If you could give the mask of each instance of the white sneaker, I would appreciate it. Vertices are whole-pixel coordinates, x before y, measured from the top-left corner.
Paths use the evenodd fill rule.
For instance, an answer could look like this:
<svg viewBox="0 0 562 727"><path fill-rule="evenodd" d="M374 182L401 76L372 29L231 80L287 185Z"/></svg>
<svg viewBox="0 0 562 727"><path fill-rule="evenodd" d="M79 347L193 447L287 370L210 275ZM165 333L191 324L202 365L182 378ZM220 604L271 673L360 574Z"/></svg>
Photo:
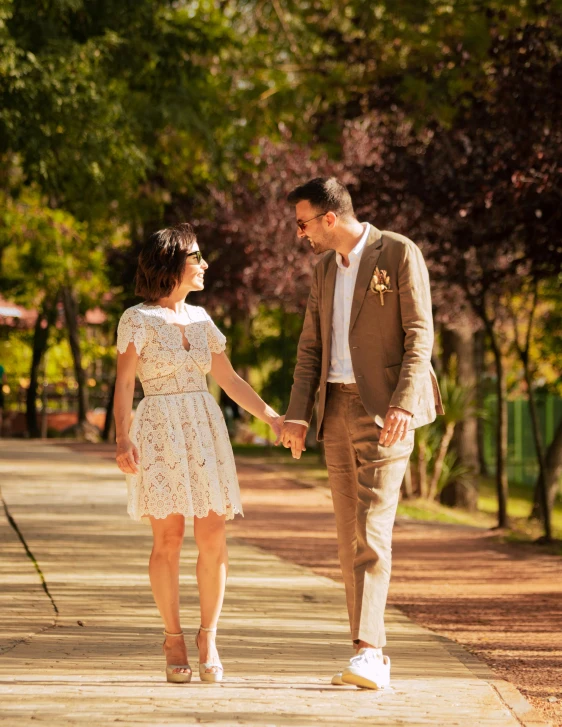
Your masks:
<svg viewBox="0 0 562 727"><path fill-rule="evenodd" d="M361 648L356 656L351 658L349 666L344 669L342 673L342 680L344 684L353 684L359 687L374 689L381 689L389 686L390 682L390 660L388 656L381 655L379 650L371 648Z"/></svg>

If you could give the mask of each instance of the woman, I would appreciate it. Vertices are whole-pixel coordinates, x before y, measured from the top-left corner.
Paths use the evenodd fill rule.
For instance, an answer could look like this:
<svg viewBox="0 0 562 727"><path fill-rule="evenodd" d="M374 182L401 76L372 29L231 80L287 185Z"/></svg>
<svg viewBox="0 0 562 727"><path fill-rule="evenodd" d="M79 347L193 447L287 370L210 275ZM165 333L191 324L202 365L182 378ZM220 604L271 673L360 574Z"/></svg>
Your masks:
<svg viewBox="0 0 562 727"><path fill-rule="evenodd" d="M224 522L242 511L234 460L224 419L215 399L207 392L206 375L209 371L226 393L248 412L268 423L279 437L283 418L276 414L233 369L224 351L226 340L203 308L185 304L186 294L204 289L204 275L208 265L201 256L192 227L186 223L153 234L139 256L135 291L145 301L125 311L119 323L117 344L118 352L115 410L118 467L128 476L128 512L133 519L150 518L153 534L153 548L148 569L154 598L164 623L167 681L179 683L189 682L192 676L179 616L179 564L186 517L194 517L194 536L198 548L197 577L200 601L201 625L196 638L201 681L221 682L223 670L215 644L215 633L223 601L228 565ZM136 373L141 381L145 393L129 431Z"/></svg>

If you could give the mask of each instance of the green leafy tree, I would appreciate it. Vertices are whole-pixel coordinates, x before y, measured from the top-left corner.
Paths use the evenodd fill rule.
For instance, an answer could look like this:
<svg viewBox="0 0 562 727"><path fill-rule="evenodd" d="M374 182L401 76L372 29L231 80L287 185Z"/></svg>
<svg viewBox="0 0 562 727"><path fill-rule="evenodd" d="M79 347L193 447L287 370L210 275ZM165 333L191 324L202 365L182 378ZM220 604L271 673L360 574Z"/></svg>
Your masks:
<svg viewBox="0 0 562 727"><path fill-rule="evenodd" d="M235 38L229 19L213 1L190 4L141 0L137 3L89 1L37 3L27 1L0 3L0 162L5 195L14 201L10 214L23 205L33 208L27 229L8 219L6 237L13 244L2 252L2 276L19 300L40 309L34 344L33 369L37 371L59 303L63 305L79 390L79 419L84 422L86 403L78 321L87 304L97 298L87 295L84 283L91 271L103 271L104 259L121 263L121 268L110 267L112 290L117 291L120 282L130 289L132 260L136 253L136 242L166 219L186 212L194 197L209 181L227 177L237 151L236 81L224 70L243 45ZM28 255L13 249L14 241L33 238L38 246L43 232L51 254ZM129 256L112 247L115 229L122 238L123 227L133 242ZM18 293L24 278L37 273L37 289L46 294ZM30 421L35 421L35 375L29 395ZM98 298L108 286L105 277L98 290ZM51 280L48 291L41 283L45 276ZM55 245L68 247L61 256Z"/></svg>
<svg viewBox="0 0 562 727"><path fill-rule="evenodd" d="M0 279L3 287L14 300L39 310L35 327L27 409L28 429L32 436L38 436L36 404L39 369L48 344L50 330L58 319L59 303L62 305L78 389L78 423L82 428L86 427L87 402L87 386L79 335L80 317L94 300L99 302L108 285L104 272L104 253L102 241L92 238L87 226L66 212L48 207L38 193L27 190L16 200L6 196L2 201L3 212L0 222L0 248L2 252Z"/></svg>

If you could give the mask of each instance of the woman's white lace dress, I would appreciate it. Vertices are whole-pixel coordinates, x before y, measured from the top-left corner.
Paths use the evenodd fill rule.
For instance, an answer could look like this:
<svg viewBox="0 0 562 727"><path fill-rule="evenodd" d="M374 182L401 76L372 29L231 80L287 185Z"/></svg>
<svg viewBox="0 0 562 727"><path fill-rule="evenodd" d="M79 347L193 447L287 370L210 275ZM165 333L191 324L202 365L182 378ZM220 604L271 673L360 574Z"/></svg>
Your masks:
<svg viewBox="0 0 562 727"><path fill-rule="evenodd" d="M232 519L236 513L242 514L239 488L232 449L223 415L213 396L207 390L206 375L211 369L211 353L219 353L225 349L226 340L203 308L184 304L180 315L159 306L139 304L123 312L118 328L117 347L122 354L133 343L139 356L137 371L145 394L137 409L130 431L130 438L138 448L140 459L138 475L127 475L129 515L136 520L149 515L162 519L174 512L189 516L206 517L211 510Z"/></svg>

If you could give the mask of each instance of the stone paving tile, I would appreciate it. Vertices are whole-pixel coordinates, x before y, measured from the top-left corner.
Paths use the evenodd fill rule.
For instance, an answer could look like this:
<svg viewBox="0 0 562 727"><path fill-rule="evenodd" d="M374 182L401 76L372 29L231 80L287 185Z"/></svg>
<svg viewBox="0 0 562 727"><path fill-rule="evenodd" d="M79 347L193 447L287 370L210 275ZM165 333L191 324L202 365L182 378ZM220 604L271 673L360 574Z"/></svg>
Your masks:
<svg viewBox="0 0 562 727"><path fill-rule="evenodd" d="M389 653L393 663L393 688L378 692L330 686L330 676L349 657L343 588L336 583L241 542L230 541L231 570L218 642L226 673L222 685L201 684L195 675L191 685L169 685L164 682L161 625L149 589L147 566L151 538L148 526L131 522L126 515L124 480L111 462L42 443L0 442L0 473L4 498L42 569L60 613L56 626L43 630L53 616L43 590L33 587L29 562L11 545L3 554L1 576L16 594L22 586L24 609L11 608L0 629L0 647L8 648L0 657L0 717L3 727L38 724L55 725L232 725L274 726L343 725L428 725L470 727L515 727L520 724L472 662L457 658L447 641L417 626L395 609L388 609ZM194 544L188 538L182 559L182 613L192 667L197 665L193 640L198 623ZM36 636L19 644L17 639L35 629ZM3 539L11 541L4 522L0 524ZM2 593L0 606L11 600Z"/></svg>

